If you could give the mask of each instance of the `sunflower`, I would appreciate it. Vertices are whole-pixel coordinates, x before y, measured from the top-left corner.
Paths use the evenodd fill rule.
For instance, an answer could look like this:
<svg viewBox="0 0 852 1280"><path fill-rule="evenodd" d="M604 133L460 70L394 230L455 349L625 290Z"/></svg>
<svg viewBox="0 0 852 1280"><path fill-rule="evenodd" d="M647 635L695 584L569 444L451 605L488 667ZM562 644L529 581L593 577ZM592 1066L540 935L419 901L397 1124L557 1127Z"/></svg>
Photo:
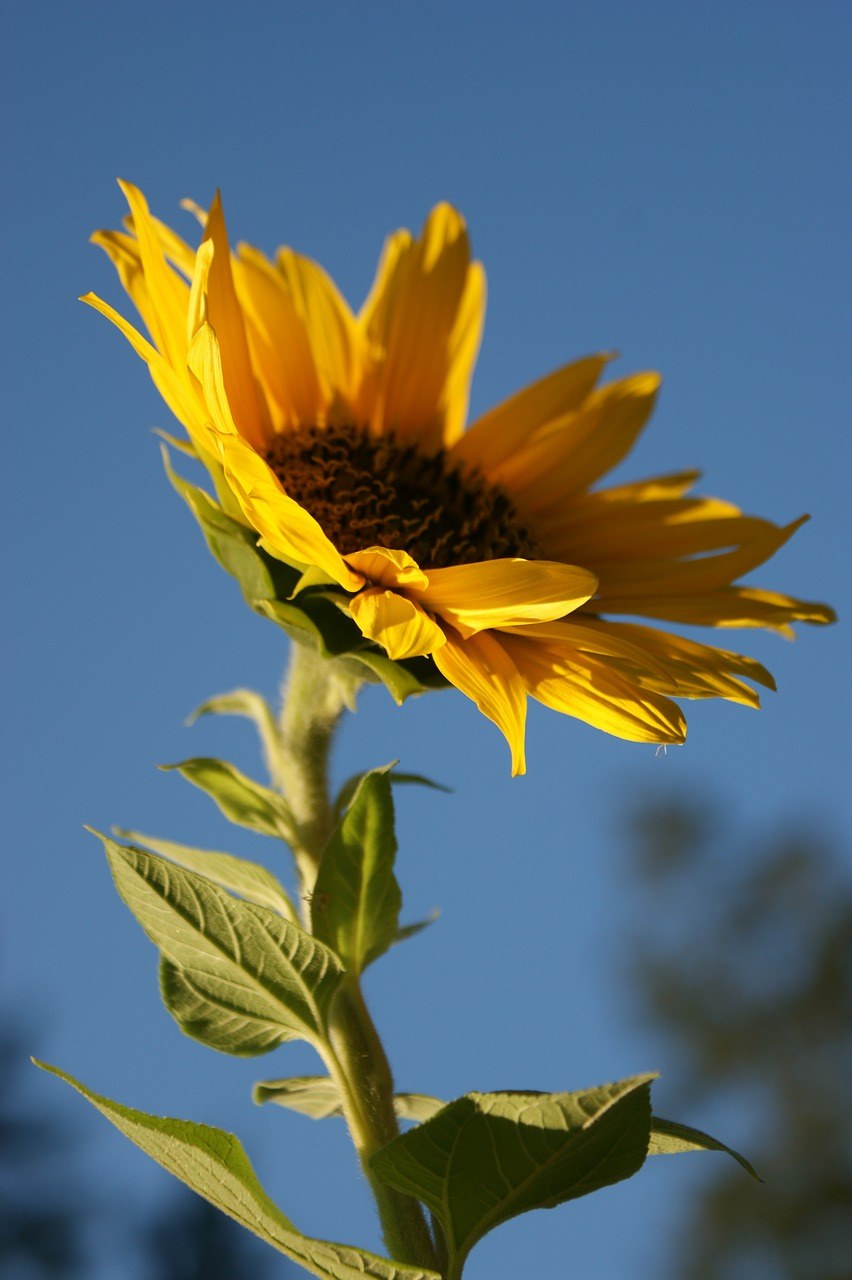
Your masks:
<svg viewBox="0 0 852 1280"><path fill-rule="evenodd" d="M387 239L369 297L355 315L320 265L286 247L272 260L246 244L231 253L219 195L202 218L203 236L196 251L152 215L139 189L120 183L131 209L125 232L98 231L93 238L111 258L150 335L150 342L113 309L91 293L84 299L111 319L147 363L154 382L213 476L225 509L257 533L263 551L305 572L305 582L329 584L364 636L396 660L425 656L502 731L511 747L513 774L523 773L526 696L621 738L648 743L681 743L687 726L674 698L720 697L757 707L754 683L774 688L770 672L751 658L624 617L717 627L767 627L791 635L791 622L826 623L834 617L828 606L737 583L781 547L807 517L781 527L715 498L688 495L699 473L686 471L608 488L593 487L628 453L653 409L660 378L648 371L598 386L610 356L596 354L560 368L492 409L466 429L469 388L483 325L486 289L482 264L472 261L465 221L448 203L433 208L418 239L400 229Z"/></svg>

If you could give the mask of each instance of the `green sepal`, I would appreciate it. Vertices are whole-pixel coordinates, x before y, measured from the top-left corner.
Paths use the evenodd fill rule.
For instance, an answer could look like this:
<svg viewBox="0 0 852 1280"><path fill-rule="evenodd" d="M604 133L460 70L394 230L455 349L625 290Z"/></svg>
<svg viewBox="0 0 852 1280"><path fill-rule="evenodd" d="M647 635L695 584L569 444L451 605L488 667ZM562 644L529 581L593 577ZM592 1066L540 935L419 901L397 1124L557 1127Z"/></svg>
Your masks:
<svg viewBox="0 0 852 1280"><path fill-rule="evenodd" d="M161 978L164 1001L183 1031L211 1047L239 1056L255 1056L291 1039L304 1039L318 1046L326 1041L328 1011L343 974L334 953L298 926L266 908L230 895L210 880L134 846L122 846L95 831L103 843L118 892L164 960Z"/></svg>
<svg viewBox="0 0 852 1280"><path fill-rule="evenodd" d="M651 1131L648 1155L674 1154L699 1150L722 1152L732 1156L751 1177L762 1183L762 1179L748 1160L737 1151L695 1128L653 1116L651 1123Z"/></svg>
<svg viewBox="0 0 852 1280"><path fill-rule="evenodd" d="M367 641L348 612L346 592L328 589L324 578L315 573L312 566L290 564L265 550L255 531L227 512L205 491L187 481L175 472L164 448L164 465L170 482L189 507L200 526L208 546L217 562L238 581L248 605L281 626L291 638L311 643L323 656L352 658L362 679L385 684L397 704L426 689L443 688L448 684L430 659L423 657L393 662L379 647Z"/></svg>
<svg viewBox="0 0 852 1280"><path fill-rule="evenodd" d="M162 771L176 771L212 798L222 812L231 822L259 833L292 842L294 838L294 825L289 806L279 793L249 778L229 762L209 757L196 757L181 762L158 766Z"/></svg>
<svg viewBox="0 0 852 1280"><path fill-rule="evenodd" d="M313 1076L302 1076L255 1083L252 1093L253 1101L259 1105L272 1103L314 1119L321 1119L344 1116L339 1090L331 1077ZM397 1116L401 1119L422 1122L430 1118L446 1105L443 1101L423 1094L399 1093L394 1096L394 1105Z"/></svg>
<svg viewBox="0 0 852 1280"><path fill-rule="evenodd" d="M177 474L171 466L168 451L163 448L163 459L167 477L179 495L184 499L200 526L209 550L220 565L237 580L249 605L256 609L259 600L289 596L299 578L298 570L260 552L257 547L257 535L254 530L226 513L218 503L204 490L192 484Z"/></svg>
<svg viewBox="0 0 852 1280"><path fill-rule="evenodd" d="M114 828L113 833L121 839L146 848L191 871L201 874L229 892L274 911L295 924L299 924L299 917L291 898L275 876L262 865L224 852L205 850L162 839L128 829Z"/></svg>
<svg viewBox="0 0 852 1280"><path fill-rule="evenodd" d="M394 812L388 768L367 772L359 782L347 812L327 843L322 855L311 901L312 933L335 951L347 971L357 975L396 941L402 897L393 869L397 847L394 829Z"/></svg>
<svg viewBox="0 0 852 1280"><path fill-rule="evenodd" d="M431 1119L395 1139L371 1156L372 1173L385 1183L424 1202L441 1225L448 1250L447 1280L456 1280L472 1247L489 1231L518 1214L538 1208L549 1208L628 1178L638 1171L647 1156L651 1122L650 1085L654 1075L644 1075L580 1092L547 1094L511 1092L469 1094L447 1105Z"/></svg>
<svg viewBox="0 0 852 1280"><path fill-rule="evenodd" d="M441 1280L437 1273L384 1259L360 1249L310 1238L302 1234L274 1203L262 1187L241 1143L235 1136L217 1128L188 1121L153 1116L115 1102L92 1091L58 1068L34 1060L37 1066L71 1085L142 1151L217 1208L321 1280Z"/></svg>

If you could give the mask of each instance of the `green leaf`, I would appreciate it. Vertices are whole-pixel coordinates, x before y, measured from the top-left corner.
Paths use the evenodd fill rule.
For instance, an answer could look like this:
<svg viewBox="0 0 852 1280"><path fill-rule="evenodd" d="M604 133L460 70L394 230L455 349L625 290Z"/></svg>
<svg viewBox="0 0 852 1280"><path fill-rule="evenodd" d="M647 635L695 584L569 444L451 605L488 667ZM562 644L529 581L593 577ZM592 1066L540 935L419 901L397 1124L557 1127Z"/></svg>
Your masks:
<svg viewBox="0 0 852 1280"><path fill-rule="evenodd" d="M366 773L358 785L350 807L324 849L312 897L312 922L314 935L334 950L349 973L358 974L396 941L402 896L393 871L396 848L391 784L386 769Z"/></svg>
<svg viewBox="0 0 852 1280"><path fill-rule="evenodd" d="M317 1240L303 1235L265 1193L238 1138L218 1128L177 1119L156 1117L122 1105L93 1092L59 1069L36 1061L37 1066L70 1084L142 1151L208 1201L320 1280L441 1280L437 1273L380 1258L358 1248Z"/></svg>
<svg viewBox="0 0 852 1280"><path fill-rule="evenodd" d="M743 1169L759 1182L763 1181L749 1161L738 1152L699 1130L691 1127L654 1116L651 1121L651 1132L648 1155L673 1154L697 1150L719 1151L730 1155L741 1165Z"/></svg>
<svg viewBox="0 0 852 1280"><path fill-rule="evenodd" d="M452 795L452 788L436 782L423 775L399 771L394 769L388 769L388 777L393 785L418 785ZM334 802L333 809L335 816L339 817L349 805L357 787L363 776L363 772L349 776L341 787Z"/></svg>
<svg viewBox="0 0 852 1280"><path fill-rule="evenodd" d="M168 1008L185 1032L214 1048L240 1056L253 1056L297 1037L317 1044L325 1038L327 1012L342 975L339 962L331 951L294 924L263 907L233 897L207 879L138 848L121 846L96 832L102 840L119 893L163 957L162 988Z"/></svg>
<svg viewBox="0 0 852 1280"><path fill-rule="evenodd" d="M471 1093L447 1105L428 1121L393 1140L370 1159L373 1172L381 1181L424 1202L443 1227L449 1258L447 1280L456 1280L474 1243L499 1224L528 1210L552 1207L627 1178L641 1168L647 1154L650 1122L650 1074L580 1092L547 1094L525 1093Z"/></svg>
<svg viewBox="0 0 852 1280"><path fill-rule="evenodd" d="M261 906L269 908L295 924L300 924L298 913L291 899L276 877L262 865L222 852L204 850L157 838L131 830L116 828L113 834L136 845L141 845L170 860L213 881L225 889Z"/></svg>
<svg viewBox="0 0 852 1280"><path fill-rule="evenodd" d="M260 1105L270 1102L315 1119L343 1116L343 1112L338 1088L330 1077L304 1076L259 1082L255 1085L253 1091L253 1100ZM421 1122L430 1118L446 1105L443 1101L422 1094L402 1093L395 1095L394 1102L396 1113L399 1118Z"/></svg>
<svg viewBox="0 0 852 1280"><path fill-rule="evenodd" d="M289 807L281 795L246 776L232 764L215 758L199 757L176 763L158 766L164 771L177 771L190 782L212 797L224 815L236 824L260 833L292 842L294 837L294 824Z"/></svg>

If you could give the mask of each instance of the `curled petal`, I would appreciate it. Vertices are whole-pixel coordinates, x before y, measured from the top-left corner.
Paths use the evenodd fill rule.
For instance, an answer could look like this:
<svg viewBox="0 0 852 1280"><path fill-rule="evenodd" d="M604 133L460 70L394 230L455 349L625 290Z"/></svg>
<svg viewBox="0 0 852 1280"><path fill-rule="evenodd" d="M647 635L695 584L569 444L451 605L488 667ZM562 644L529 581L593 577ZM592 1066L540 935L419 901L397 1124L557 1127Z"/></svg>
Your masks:
<svg viewBox="0 0 852 1280"><path fill-rule="evenodd" d="M367 588L353 597L349 604L350 610L363 634L368 638L382 645L393 660L400 660L428 654L445 644L445 636L439 625L419 606L411 600L393 591L380 588Z"/></svg>

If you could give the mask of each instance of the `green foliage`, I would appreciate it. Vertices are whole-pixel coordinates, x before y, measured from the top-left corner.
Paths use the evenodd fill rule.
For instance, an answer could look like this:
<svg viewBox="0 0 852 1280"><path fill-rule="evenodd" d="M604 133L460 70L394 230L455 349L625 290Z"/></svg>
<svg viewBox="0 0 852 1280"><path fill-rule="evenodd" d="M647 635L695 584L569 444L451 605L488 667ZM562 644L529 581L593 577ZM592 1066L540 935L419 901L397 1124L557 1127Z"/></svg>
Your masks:
<svg viewBox="0 0 852 1280"><path fill-rule="evenodd" d="M191 871L199 873L228 891L257 904L275 911L295 924L299 924L298 914L291 899L276 877L260 864L222 852L205 850L150 836L133 830L115 829L114 834L136 845L141 845Z"/></svg>
<svg viewBox="0 0 852 1280"><path fill-rule="evenodd" d="M35 1064L71 1085L136 1145L167 1170L229 1216L314 1275L325 1280L415 1280L440 1280L437 1273L389 1261L353 1247L312 1239L301 1234L264 1191L240 1142L232 1135L214 1127L175 1119L158 1117L121 1105L93 1092L57 1068L39 1062Z"/></svg>
<svg viewBox="0 0 852 1280"><path fill-rule="evenodd" d="M324 849L312 898L312 923L315 936L333 948L347 971L356 975L391 946L397 938L402 897L393 869L397 845L394 832L394 814L390 780L386 770L376 770L364 775L357 787L349 809Z"/></svg>
<svg viewBox="0 0 852 1280"><path fill-rule="evenodd" d="M448 1253L447 1280L456 1280L472 1247L491 1229L519 1214L537 1208L549 1208L627 1178L641 1168L647 1154L651 1119L649 1074L581 1092L548 1094L514 1093L471 1093L449 1104L428 1121L393 1140L370 1159L373 1172L381 1181L424 1202L443 1228Z"/></svg>
<svg viewBox="0 0 852 1280"><path fill-rule="evenodd" d="M270 1050L282 1042L299 1037L316 1044L325 1040L329 1007L342 975L336 955L302 929L266 908L233 897L206 878L132 846L123 847L100 834L119 893L162 955L161 985L166 1005L186 1033L221 1051L247 1057Z"/></svg>
<svg viewBox="0 0 852 1280"><path fill-rule="evenodd" d="M749 1161L736 1151L699 1130L691 1127L657 1117L652 1117L651 1134L648 1155L675 1154L696 1150L717 1151L729 1154L758 1182L762 1181Z"/></svg>
<svg viewBox="0 0 852 1280"><path fill-rule="evenodd" d="M342 1117L343 1111L339 1091L335 1082L328 1077L304 1076L259 1082L253 1087L253 1100L260 1105L270 1102L315 1119ZM423 1094L399 1093L394 1096L395 1112L400 1119L422 1122L429 1119L446 1105L443 1101Z"/></svg>
<svg viewBox="0 0 852 1280"><path fill-rule="evenodd" d="M294 835L294 826L289 807L280 794L246 776L232 764L215 758L197 757L173 764L159 766L164 771L176 771L212 798L226 817L236 824L260 833L292 842Z"/></svg>

